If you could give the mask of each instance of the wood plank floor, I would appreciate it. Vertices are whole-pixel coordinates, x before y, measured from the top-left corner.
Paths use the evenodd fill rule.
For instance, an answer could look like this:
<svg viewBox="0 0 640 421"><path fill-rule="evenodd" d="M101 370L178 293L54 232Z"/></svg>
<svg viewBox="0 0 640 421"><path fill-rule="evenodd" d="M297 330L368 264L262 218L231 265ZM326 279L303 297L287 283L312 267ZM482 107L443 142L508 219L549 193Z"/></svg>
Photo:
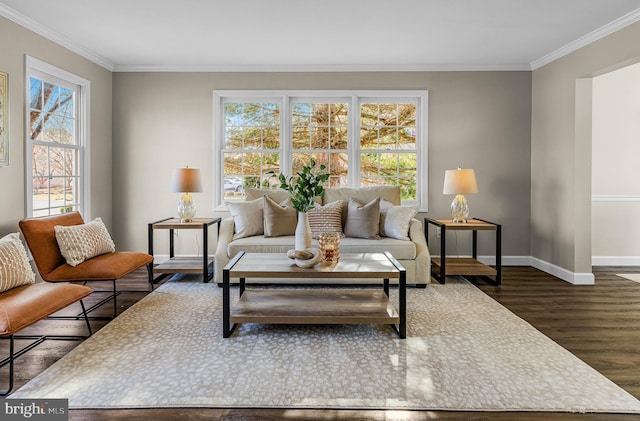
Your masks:
<svg viewBox="0 0 640 421"><path fill-rule="evenodd" d="M480 281L475 282L479 288L636 397L640 399L640 284L617 277L616 273L640 272L640 268L602 267L595 269L596 284L592 286L574 286L535 269L527 267L504 267L503 282L499 288ZM486 412L418 411L289 410L283 409L194 409L70 410L70 420L208 420L212 419L235 420L494 420L638 420L638 415L610 414L595 414ZM77 341L48 341L16 360L15 390L48 367L77 345ZM146 272L140 271L119 282L119 288L126 290L118 298L118 311L122 312L146 294ZM60 334L84 334L83 324L75 321L44 320L29 328L29 332L44 332ZM5 366L0 371L0 389L5 387L9 369ZM8 352L8 341L4 340L0 343L2 359ZM96 312L106 315L112 310L112 306L106 305ZM94 331L105 325L106 321L92 321Z"/></svg>

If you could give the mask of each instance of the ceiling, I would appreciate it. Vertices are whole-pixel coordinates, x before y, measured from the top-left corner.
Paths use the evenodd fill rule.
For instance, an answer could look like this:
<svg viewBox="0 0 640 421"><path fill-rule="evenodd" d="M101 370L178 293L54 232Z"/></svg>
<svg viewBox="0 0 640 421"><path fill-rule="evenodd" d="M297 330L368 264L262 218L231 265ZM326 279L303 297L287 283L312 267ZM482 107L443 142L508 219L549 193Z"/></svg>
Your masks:
<svg viewBox="0 0 640 421"><path fill-rule="evenodd" d="M0 14L113 71L287 71L414 70L532 70L640 19L640 0L242 0L0 0Z"/></svg>

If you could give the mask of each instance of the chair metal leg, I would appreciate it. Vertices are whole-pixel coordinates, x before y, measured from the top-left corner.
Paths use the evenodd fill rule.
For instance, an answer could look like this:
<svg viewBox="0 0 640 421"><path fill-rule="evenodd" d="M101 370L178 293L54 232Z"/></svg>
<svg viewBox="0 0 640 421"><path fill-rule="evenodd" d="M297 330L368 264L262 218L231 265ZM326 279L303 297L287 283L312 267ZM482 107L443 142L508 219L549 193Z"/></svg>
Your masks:
<svg viewBox="0 0 640 421"><path fill-rule="evenodd" d="M7 390L0 392L0 396L7 396L11 392L13 388L14 368L14 338L12 334L9 339L10 339L10 356L8 357L8 361L10 365L9 368L9 386ZM7 363L5 362L4 364L0 364L1 367Z"/></svg>
<svg viewBox="0 0 640 421"><path fill-rule="evenodd" d="M92 334L92 330L88 316L88 315L83 302L84 301L80 300L80 304L82 308L82 310L85 320L89 334L90 337Z"/></svg>

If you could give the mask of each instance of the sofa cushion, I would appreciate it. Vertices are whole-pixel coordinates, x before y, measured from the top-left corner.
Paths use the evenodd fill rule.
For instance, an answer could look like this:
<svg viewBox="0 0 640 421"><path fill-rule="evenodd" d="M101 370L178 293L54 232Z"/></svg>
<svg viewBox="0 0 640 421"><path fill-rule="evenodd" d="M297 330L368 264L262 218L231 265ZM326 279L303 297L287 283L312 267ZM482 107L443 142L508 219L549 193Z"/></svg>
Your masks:
<svg viewBox="0 0 640 421"><path fill-rule="evenodd" d="M258 235L262 235L264 231L263 220L263 200L261 196L260 198L254 200L241 202L227 202L226 205L234 221L235 228L234 239Z"/></svg>
<svg viewBox="0 0 640 421"><path fill-rule="evenodd" d="M395 205L401 205L400 187L396 186L376 186L378 187L356 188L330 188L326 189L323 203L326 204L339 200L343 200L343 210L342 215L343 227L346 220L349 200L352 198L362 203L367 203L376 198L379 197L390 202Z"/></svg>
<svg viewBox="0 0 640 421"><path fill-rule="evenodd" d="M0 239L0 293L21 285L28 284L33 284L35 280L35 275L31 267L26 251L18 233L12 233L5 236Z"/></svg>
<svg viewBox="0 0 640 421"><path fill-rule="evenodd" d="M55 235L60 251L64 257L68 265L75 266L91 258L107 253L111 253L115 251L115 245L106 227L99 217L86 224L65 226L61 225L54 226Z"/></svg>
<svg viewBox="0 0 640 421"><path fill-rule="evenodd" d="M264 203L264 237L276 237L286 235L294 235L297 223L297 211L292 207L290 199L288 197L283 201L279 203L275 202L270 196L266 195L263 197Z"/></svg>
<svg viewBox="0 0 640 421"><path fill-rule="evenodd" d="M417 208L410 206L394 206L392 203L385 200L381 200L380 205L380 236L389 237L404 240L409 240L408 231L412 218L417 214Z"/></svg>
<svg viewBox="0 0 640 421"><path fill-rule="evenodd" d="M389 251L397 260L411 260L416 258L416 247L415 242L399 240L391 238L383 238L379 240L345 237L340 240L340 253L368 253ZM255 253L285 253L294 247L294 236L286 236L266 238L263 236L252 236L231 241L227 247L227 252L229 257L233 257L240 251ZM318 247L317 240L313 240L313 247Z"/></svg>
<svg viewBox="0 0 640 421"><path fill-rule="evenodd" d="M358 201L351 198L349 202L344 231L345 235L349 237L373 239L379 239L380 204L380 198L378 197L363 205Z"/></svg>
<svg viewBox="0 0 640 421"><path fill-rule="evenodd" d="M290 198L290 193L283 189L273 189L251 188L247 187L245 190L245 201L252 201L256 199L262 198L264 196L268 196L274 200L275 202L280 203L289 198Z"/></svg>
<svg viewBox="0 0 640 421"><path fill-rule="evenodd" d="M309 222L313 238L318 238L321 233L337 233L343 235L342 223L341 219L342 211L342 200L337 200L337 201L329 203L323 206L318 205L311 210L308 214Z"/></svg>

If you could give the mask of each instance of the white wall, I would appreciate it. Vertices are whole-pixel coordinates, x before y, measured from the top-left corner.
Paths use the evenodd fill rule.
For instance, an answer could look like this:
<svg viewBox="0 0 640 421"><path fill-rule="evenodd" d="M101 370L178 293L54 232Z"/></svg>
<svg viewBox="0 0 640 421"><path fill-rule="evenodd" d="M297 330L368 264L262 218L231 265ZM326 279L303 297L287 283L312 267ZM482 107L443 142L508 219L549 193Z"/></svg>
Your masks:
<svg viewBox="0 0 640 421"><path fill-rule="evenodd" d="M640 265L640 64L636 64L593 78L592 185L592 252L594 265L614 264L631 264Z"/></svg>

